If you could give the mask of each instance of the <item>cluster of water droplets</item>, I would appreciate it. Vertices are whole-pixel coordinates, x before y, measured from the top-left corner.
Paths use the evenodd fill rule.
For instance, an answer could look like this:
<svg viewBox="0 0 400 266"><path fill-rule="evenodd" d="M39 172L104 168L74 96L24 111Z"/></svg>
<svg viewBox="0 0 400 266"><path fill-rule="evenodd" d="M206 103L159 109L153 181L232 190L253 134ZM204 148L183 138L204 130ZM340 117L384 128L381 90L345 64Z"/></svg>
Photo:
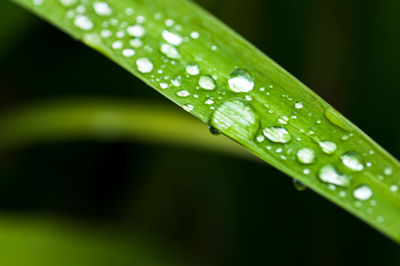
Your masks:
<svg viewBox="0 0 400 266"><path fill-rule="evenodd" d="M271 81L262 85L256 84L256 80L250 71L239 66L232 66L230 73L226 73L227 78L219 76L216 68L205 67L201 62L197 62L183 52L183 47L202 38L202 33L195 29L190 29L183 32L184 27L171 18L164 18L162 13L146 15L136 13L132 6L121 11L113 8L112 1L67 0L57 0L66 10L66 16L75 27L86 33L85 40L95 46L100 44L117 53L130 64L135 66L136 70L161 89L174 96L186 111L193 112L200 101L210 108L209 122L211 126L210 130L214 134L224 133L237 139L251 141L280 160L284 161L291 160L296 163L300 174L311 177L310 183L317 181L325 184L328 189L337 193L340 198L351 196L356 200L356 207L364 202L373 198L374 192L368 184L357 183L357 174L373 166L372 162L363 158L367 156L373 156L374 151L362 155L353 150L342 151L338 142L318 135L318 128L327 120L342 131L333 129L333 133L344 132L339 141L346 141L354 136L347 122L333 108L327 107L324 114L325 119L307 111L307 106L302 101L286 94L280 94ZM296 128L292 122L305 117L315 122L308 128ZM274 101L287 102L291 112L283 113L273 107ZM380 179L393 175L393 169L389 166L381 170ZM260 118L257 111L260 107L267 110L268 120ZM253 104L254 93L274 100L258 100ZM163 24L162 31L152 25L148 21L156 21ZM398 193L400 184L395 183L390 186L392 193ZM208 43L208 49L215 52L219 49L216 44ZM33 0L36 6L44 4L46 0ZM296 180L295 185L299 187L305 186ZM175 71L177 65L183 66L183 69ZM372 201L371 206L377 205Z"/></svg>

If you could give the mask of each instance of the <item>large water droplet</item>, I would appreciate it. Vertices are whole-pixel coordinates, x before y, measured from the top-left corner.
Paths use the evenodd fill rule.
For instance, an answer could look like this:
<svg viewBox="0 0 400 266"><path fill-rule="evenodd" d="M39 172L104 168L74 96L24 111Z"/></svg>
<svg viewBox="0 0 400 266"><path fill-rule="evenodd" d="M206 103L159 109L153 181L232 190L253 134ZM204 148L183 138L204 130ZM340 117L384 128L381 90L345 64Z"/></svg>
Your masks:
<svg viewBox="0 0 400 266"><path fill-rule="evenodd" d="M153 64L150 59L146 58L139 58L136 62L138 69L141 73L148 73L152 72L153 68L154 68Z"/></svg>
<svg viewBox="0 0 400 266"><path fill-rule="evenodd" d="M230 78L228 81L229 87L233 92L242 93L244 93L252 91L254 87L254 79L246 70L242 69L236 69L231 73Z"/></svg>
<svg viewBox="0 0 400 266"><path fill-rule="evenodd" d="M290 142L292 138L289 132L288 132L286 128L277 126L273 126L271 127L265 128L263 131L264 136L268 138L271 141L276 143L280 143L284 144Z"/></svg>
<svg viewBox="0 0 400 266"><path fill-rule="evenodd" d="M362 160L359 154L355 152L346 152L340 157L341 159L343 164L348 168L354 171L362 171L364 168L364 164L363 166Z"/></svg>
<svg viewBox="0 0 400 266"><path fill-rule="evenodd" d="M205 76L201 76L199 80L199 86L204 89L207 90L214 90L216 86L215 80L210 76L208 75L203 75Z"/></svg>
<svg viewBox="0 0 400 266"><path fill-rule="evenodd" d="M314 150L310 148L301 148L297 153L297 158L300 163L305 164L310 164L314 163L316 159L316 155Z"/></svg>
<svg viewBox="0 0 400 266"><path fill-rule="evenodd" d="M323 152L330 155L334 153L337 149L337 146L334 142L330 141L320 141L319 144Z"/></svg>
<svg viewBox="0 0 400 266"><path fill-rule="evenodd" d="M320 169L318 177L322 182L330 184L339 186L346 187L350 186L351 182L350 177L347 176L337 171L337 169L332 165L326 165Z"/></svg>
<svg viewBox="0 0 400 266"><path fill-rule="evenodd" d="M353 196L357 199L365 201L372 197L373 193L370 187L366 185L362 185L358 187L353 191Z"/></svg>
<svg viewBox="0 0 400 266"><path fill-rule="evenodd" d="M254 108L251 104L244 100L239 98L233 98L224 102L219 106L217 108L212 115L210 122L212 126L219 130L227 135L231 135L244 137L248 139L252 139L256 134L260 126L259 117Z"/></svg>

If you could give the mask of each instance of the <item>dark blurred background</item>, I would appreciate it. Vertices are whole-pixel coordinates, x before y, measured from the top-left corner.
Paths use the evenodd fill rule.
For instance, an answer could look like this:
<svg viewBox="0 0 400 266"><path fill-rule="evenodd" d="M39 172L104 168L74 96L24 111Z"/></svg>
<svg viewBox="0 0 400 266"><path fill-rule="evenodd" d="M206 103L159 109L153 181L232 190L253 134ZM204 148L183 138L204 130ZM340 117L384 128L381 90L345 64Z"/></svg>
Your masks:
<svg viewBox="0 0 400 266"><path fill-rule="evenodd" d="M254 159L244 159L190 146L125 140L117 138L98 139L85 137L43 141L0 152L0 265L287 265L400 265L400 250L398 245L331 203L311 191L299 192L294 189L290 179L271 167ZM200 4L241 34L334 106L396 157L400 157L399 125L395 116L400 112L400 1L341 0L196 0ZM187 116L161 95L107 59L32 15L7 1L0 1L0 116L19 106L65 98L102 98L112 101L150 102L176 111L178 115ZM209 134L205 124L203 134Z"/></svg>

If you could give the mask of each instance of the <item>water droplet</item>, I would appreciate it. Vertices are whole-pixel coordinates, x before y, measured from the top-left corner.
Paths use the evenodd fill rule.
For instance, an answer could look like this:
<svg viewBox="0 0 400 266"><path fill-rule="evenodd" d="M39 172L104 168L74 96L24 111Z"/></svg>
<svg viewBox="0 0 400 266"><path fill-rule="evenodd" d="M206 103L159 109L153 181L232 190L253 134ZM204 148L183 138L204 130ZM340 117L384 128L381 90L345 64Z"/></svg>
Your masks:
<svg viewBox="0 0 400 266"><path fill-rule="evenodd" d="M370 199L373 194L373 193L370 187L366 185L362 185L358 187L353 191L353 195L356 199L364 201Z"/></svg>
<svg viewBox="0 0 400 266"><path fill-rule="evenodd" d="M329 107L325 109L325 116L332 124L337 126L342 129L346 131L351 131L351 128L349 124L346 120L338 111L331 107Z"/></svg>
<svg viewBox="0 0 400 266"><path fill-rule="evenodd" d="M209 130L212 135L220 135L221 133L219 130L211 126L209 126Z"/></svg>
<svg viewBox="0 0 400 266"><path fill-rule="evenodd" d="M386 167L384 170L384 174L387 176L389 176L393 174L393 168L391 167Z"/></svg>
<svg viewBox="0 0 400 266"><path fill-rule="evenodd" d="M92 29L93 29L94 25L92 21L90 19L83 15L77 15L74 20L74 24L79 28L83 30L88 31Z"/></svg>
<svg viewBox="0 0 400 266"><path fill-rule="evenodd" d="M161 52L169 58L172 59L180 59L181 57L181 55L176 47L172 45L163 43L160 48Z"/></svg>
<svg viewBox="0 0 400 266"><path fill-rule="evenodd" d="M228 81L229 87L233 92L242 93L244 93L252 91L254 87L254 79L246 70L242 69L236 69L231 73L230 78Z"/></svg>
<svg viewBox="0 0 400 266"><path fill-rule="evenodd" d="M137 48L141 47L143 44L142 40L138 38L136 38L131 40L130 39L129 43L132 47Z"/></svg>
<svg viewBox="0 0 400 266"><path fill-rule="evenodd" d="M351 182L349 177L337 171L337 169L332 165L326 165L320 169L318 176L321 181L325 183L331 184L339 186L346 187L350 186Z"/></svg>
<svg viewBox="0 0 400 266"><path fill-rule="evenodd" d="M152 72L154 67L153 64L150 59L146 58L141 58L136 61L136 62L138 69L141 73L148 73Z"/></svg>
<svg viewBox="0 0 400 266"><path fill-rule="evenodd" d="M188 112L192 112L194 110L194 106L190 104L185 104L184 106L183 104L183 109L187 111Z"/></svg>
<svg viewBox="0 0 400 266"><path fill-rule="evenodd" d="M64 6L68 7L74 5L79 1L77 0L60 0L60 3Z"/></svg>
<svg viewBox="0 0 400 266"><path fill-rule="evenodd" d="M108 4L104 2L94 2L93 5L93 7L96 13L100 16L108 16L112 14L112 10Z"/></svg>
<svg viewBox="0 0 400 266"><path fill-rule="evenodd" d="M316 155L314 150L310 148L301 148L297 153L297 158L300 163L305 164L310 164L314 163L316 159Z"/></svg>
<svg viewBox="0 0 400 266"><path fill-rule="evenodd" d="M295 104L295 108L298 109L302 109L304 107L302 102L296 102Z"/></svg>
<svg viewBox="0 0 400 266"><path fill-rule="evenodd" d="M348 168L354 171L362 171L364 168L364 164L363 166L362 160L359 154L355 152L346 152L340 157L341 159L343 164Z"/></svg>
<svg viewBox="0 0 400 266"><path fill-rule="evenodd" d="M169 31L168 30L164 30L162 33L162 37L169 43L173 45L178 46L183 42L183 38L177 34Z"/></svg>
<svg viewBox="0 0 400 266"><path fill-rule="evenodd" d="M222 103L213 113L210 121L211 125L227 135L234 136L239 136L244 137L248 139L253 139L255 136L260 126L259 117L254 108L251 104L244 100L239 98L233 98Z"/></svg>
<svg viewBox="0 0 400 266"><path fill-rule="evenodd" d="M167 89L169 87L167 83L160 83L160 87L163 89Z"/></svg>
<svg viewBox="0 0 400 266"><path fill-rule="evenodd" d="M189 92L186 90L182 90L178 92L177 91L177 95L180 97L186 97L190 96L190 92Z"/></svg>
<svg viewBox="0 0 400 266"><path fill-rule="evenodd" d="M393 192L397 192L399 188L398 185L394 184L390 186L390 190Z"/></svg>
<svg viewBox="0 0 400 266"><path fill-rule="evenodd" d="M175 77L171 79L171 81L172 85L176 87L180 87L182 83L182 78L179 76L175 76Z"/></svg>
<svg viewBox="0 0 400 266"><path fill-rule="evenodd" d="M34 5L39 6L45 1L43 0L33 0Z"/></svg>
<svg viewBox="0 0 400 266"><path fill-rule="evenodd" d="M288 132L286 128L277 126L273 126L271 127L265 128L263 131L264 136L268 138L271 141L276 143L280 143L284 144L290 142L292 138L289 132Z"/></svg>
<svg viewBox="0 0 400 266"><path fill-rule="evenodd" d="M323 152L330 155L334 153L337 149L337 146L334 142L330 141L320 141L319 144Z"/></svg>
<svg viewBox="0 0 400 266"><path fill-rule="evenodd" d="M293 183L294 186L296 190L301 191L301 192L307 190L307 186L301 182L295 179L292 179Z"/></svg>
<svg viewBox="0 0 400 266"><path fill-rule="evenodd" d="M146 32L146 29L141 25L132 25L134 26L129 26L127 29L128 34L131 36L135 37L140 38L144 36Z"/></svg>
<svg viewBox="0 0 400 266"><path fill-rule="evenodd" d="M125 14L129 16L130 16L134 14L134 10L131 8L126 8L125 10Z"/></svg>
<svg viewBox="0 0 400 266"><path fill-rule="evenodd" d="M200 68L198 64L193 62L189 63L188 63L186 67L186 72L191 75L194 76L199 75L200 73Z"/></svg>
<svg viewBox="0 0 400 266"><path fill-rule="evenodd" d="M203 75L205 76L201 76L199 80L199 86L204 89L207 90L214 90L216 86L215 80L210 76L208 75Z"/></svg>
<svg viewBox="0 0 400 266"><path fill-rule="evenodd" d="M197 32L192 32L190 35L192 39L198 39L200 36L201 35Z"/></svg>
<svg viewBox="0 0 400 266"><path fill-rule="evenodd" d="M123 56L127 57L131 57L135 55L135 51L132 49L124 49L122 52Z"/></svg>
<svg viewBox="0 0 400 266"><path fill-rule="evenodd" d="M115 49L120 49L124 46L123 45L122 41L115 41L114 43L113 41L112 48Z"/></svg>

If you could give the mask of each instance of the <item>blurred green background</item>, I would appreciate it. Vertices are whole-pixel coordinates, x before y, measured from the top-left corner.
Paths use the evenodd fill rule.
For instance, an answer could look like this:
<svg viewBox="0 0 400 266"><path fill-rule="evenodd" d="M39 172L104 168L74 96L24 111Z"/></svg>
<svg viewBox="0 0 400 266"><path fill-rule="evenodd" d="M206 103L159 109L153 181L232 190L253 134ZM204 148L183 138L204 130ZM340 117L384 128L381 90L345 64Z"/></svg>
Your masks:
<svg viewBox="0 0 400 266"><path fill-rule="evenodd" d="M0 265L89 265L308 265L400 265L400 249L397 245L344 211L310 191L300 192L294 189L290 178L226 142L223 146L201 144L210 140L225 142L224 136L210 136L206 125L199 124L155 91L110 61L8 1L0 1L0 132L11 132L17 136L30 133L23 125L10 129L3 121L17 112L30 113L38 108L53 108L66 100L73 109L75 101L80 104L107 103L99 112L107 121L94 132L76 132L62 137L49 135L8 145L6 140L0 143ZM396 118L399 113L400 84L400 1L340 0L197 0L201 5L232 27L334 106L396 157L400 157L399 125ZM158 110L165 108L174 117L157 126L148 126L145 119L126 121L144 127L138 137L124 135L118 125L110 131L107 125L113 128L114 118L105 118L104 113L111 114L123 104L133 106L151 102L140 110L145 112L147 107ZM41 128L48 122L27 116L31 128ZM64 132L70 121L56 115L60 130ZM140 118L140 111L131 110Z"/></svg>

